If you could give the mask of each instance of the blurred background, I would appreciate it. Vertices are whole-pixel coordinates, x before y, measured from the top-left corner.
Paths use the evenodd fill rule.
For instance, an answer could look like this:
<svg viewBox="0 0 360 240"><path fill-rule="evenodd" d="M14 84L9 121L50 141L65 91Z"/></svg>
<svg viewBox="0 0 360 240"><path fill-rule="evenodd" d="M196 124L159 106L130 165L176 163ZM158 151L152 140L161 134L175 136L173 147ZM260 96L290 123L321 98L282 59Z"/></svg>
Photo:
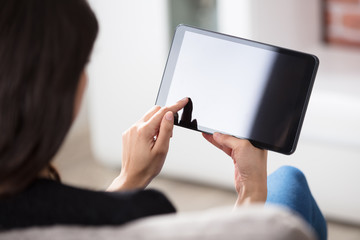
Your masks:
<svg viewBox="0 0 360 240"><path fill-rule="evenodd" d="M360 239L360 189L357 185L360 181L360 0L151 0L88 0L99 20L100 32L88 67L89 85L81 112L60 152L56 157L56 164L62 174L64 182L83 187L104 190L119 173L121 164L121 134L154 105L175 27L181 23L314 54L320 58L320 65L296 152L289 156L269 152L268 168L269 174L283 164L296 166L304 172L315 197L329 222L329 239ZM149 186L162 190L175 204L179 211L192 211L233 204L236 198L233 186L233 168L231 159L207 143L199 133L175 127L169 153L162 174Z"/></svg>

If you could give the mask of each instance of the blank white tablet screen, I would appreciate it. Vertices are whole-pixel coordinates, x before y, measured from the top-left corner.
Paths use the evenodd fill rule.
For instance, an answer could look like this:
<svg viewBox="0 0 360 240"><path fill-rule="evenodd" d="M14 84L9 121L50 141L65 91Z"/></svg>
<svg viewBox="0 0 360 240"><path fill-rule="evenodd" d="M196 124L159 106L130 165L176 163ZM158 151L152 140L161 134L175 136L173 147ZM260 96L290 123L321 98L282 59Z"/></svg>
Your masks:
<svg viewBox="0 0 360 240"><path fill-rule="evenodd" d="M246 138L250 137L250 133L252 126L267 80L276 56L274 52L203 35L192 32L185 32L183 40L166 102L166 106L172 104L184 97L190 97L193 103L193 107L192 118L197 120L197 124L204 127L226 133Z"/></svg>

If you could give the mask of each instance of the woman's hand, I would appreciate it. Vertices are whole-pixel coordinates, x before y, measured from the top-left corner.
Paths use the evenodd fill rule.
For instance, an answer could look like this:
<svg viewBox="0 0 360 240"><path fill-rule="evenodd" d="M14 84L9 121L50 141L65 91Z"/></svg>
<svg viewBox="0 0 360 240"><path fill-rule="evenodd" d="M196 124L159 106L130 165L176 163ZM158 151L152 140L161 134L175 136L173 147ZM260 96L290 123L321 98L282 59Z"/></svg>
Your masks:
<svg viewBox="0 0 360 240"><path fill-rule="evenodd" d="M227 154L233 159L235 170L235 187L238 194L236 205L241 205L245 203L260 202L265 202L267 197L267 151L256 148L247 140L239 139L231 136L218 133L214 133L213 135L203 133L204 138Z"/></svg>
<svg viewBox="0 0 360 240"><path fill-rule="evenodd" d="M172 133L174 122L174 114L183 108L188 103L188 98L184 98L173 105L168 107L163 107L155 106L140 120L124 133L122 137L123 144L122 163L122 167L120 175L115 179L108 189L108 191L129 190L139 188L144 188L150 183L152 179L160 173L168 151L170 138L172 137Z"/></svg>

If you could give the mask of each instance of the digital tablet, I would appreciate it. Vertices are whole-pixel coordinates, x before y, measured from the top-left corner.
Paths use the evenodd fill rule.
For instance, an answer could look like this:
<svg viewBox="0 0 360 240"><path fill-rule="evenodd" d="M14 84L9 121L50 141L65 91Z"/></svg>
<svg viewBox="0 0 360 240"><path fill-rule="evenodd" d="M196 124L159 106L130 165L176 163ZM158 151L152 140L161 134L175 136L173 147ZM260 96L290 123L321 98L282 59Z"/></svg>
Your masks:
<svg viewBox="0 0 360 240"><path fill-rule="evenodd" d="M175 124L187 128L212 134L218 132L249 140L254 146L289 155L295 151L319 62L316 56L267 44L183 25L179 25L176 30L157 97L156 104L161 106L170 105L185 97L189 97L190 101L185 108L176 114Z"/></svg>

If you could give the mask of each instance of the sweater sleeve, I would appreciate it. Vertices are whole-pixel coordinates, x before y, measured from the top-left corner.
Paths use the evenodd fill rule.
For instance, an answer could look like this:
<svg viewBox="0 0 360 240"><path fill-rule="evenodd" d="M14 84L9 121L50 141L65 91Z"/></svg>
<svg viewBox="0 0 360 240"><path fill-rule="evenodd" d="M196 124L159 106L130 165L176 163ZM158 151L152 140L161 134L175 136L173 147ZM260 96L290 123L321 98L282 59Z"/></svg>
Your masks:
<svg viewBox="0 0 360 240"><path fill-rule="evenodd" d="M107 193L112 197L116 199L120 198L123 202L125 197L128 207L123 216L127 216L125 219L129 221L144 217L155 215L172 213L177 212L175 208L172 204L166 197L165 195L160 192L156 190L151 189L149 190L140 190L123 193L117 192Z"/></svg>
<svg viewBox="0 0 360 240"><path fill-rule="evenodd" d="M140 190L121 192L108 192L87 190L68 186L54 181L42 179L37 182L21 193L8 199L0 199L0 230L36 226L45 226L58 224L63 225L120 225L139 218L161 214L174 213L176 210L169 200L161 192L154 190Z"/></svg>

